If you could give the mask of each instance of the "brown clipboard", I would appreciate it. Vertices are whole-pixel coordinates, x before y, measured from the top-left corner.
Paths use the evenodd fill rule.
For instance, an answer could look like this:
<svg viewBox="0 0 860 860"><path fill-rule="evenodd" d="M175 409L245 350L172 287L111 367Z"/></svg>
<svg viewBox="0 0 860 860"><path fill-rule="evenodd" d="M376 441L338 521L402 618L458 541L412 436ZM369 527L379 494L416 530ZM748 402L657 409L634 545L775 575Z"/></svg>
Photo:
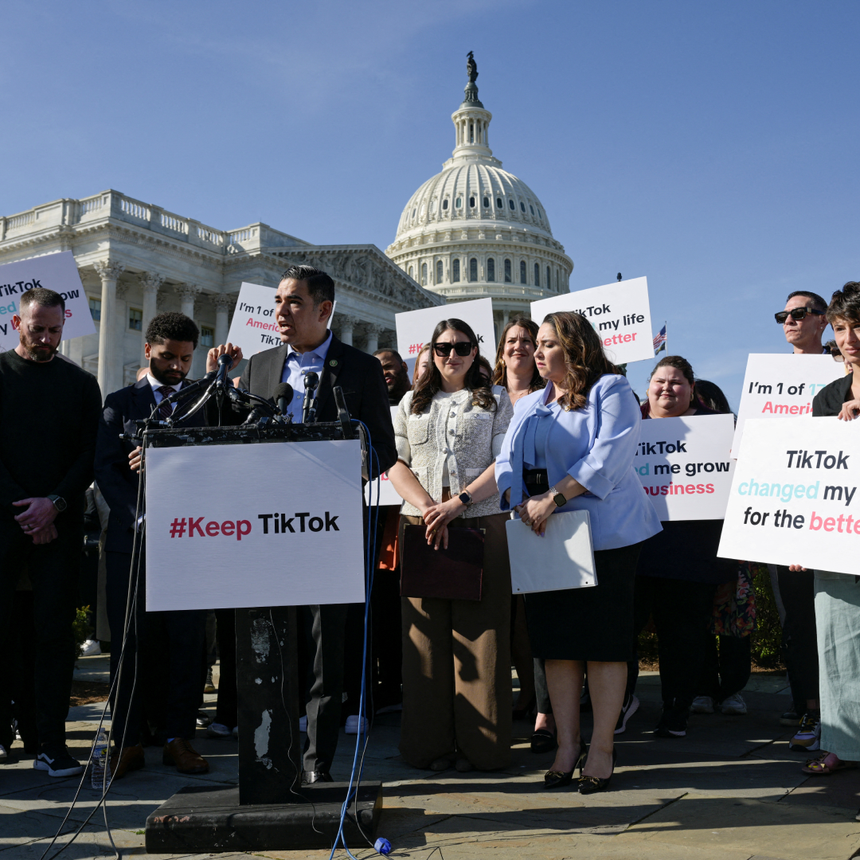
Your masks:
<svg viewBox="0 0 860 860"><path fill-rule="evenodd" d="M480 601L481 597L485 530L468 528L448 528L448 549L441 548L437 550L427 543L425 525L406 525L404 529L404 542L401 572L401 596L417 598L431 598Z"/></svg>

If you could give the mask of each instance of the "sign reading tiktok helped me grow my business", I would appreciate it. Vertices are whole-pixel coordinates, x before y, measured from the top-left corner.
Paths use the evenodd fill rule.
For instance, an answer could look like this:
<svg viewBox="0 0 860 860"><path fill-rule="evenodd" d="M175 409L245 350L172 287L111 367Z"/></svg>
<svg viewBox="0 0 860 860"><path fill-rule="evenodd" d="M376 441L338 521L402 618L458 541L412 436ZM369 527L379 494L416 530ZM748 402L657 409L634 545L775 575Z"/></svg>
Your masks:
<svg viewBox="0 0 860 860"><path fill-rule="evenodd" d="M49 289L61 294L65 302L65 321L62 340L66 341L96 332L89 305L72 252L60 252L0 266L0 352L15 348L19 342L19 336L12 324L12 316L19 314L20 300L23 294L37 287Z"/></svg>
<svg viewBox="0 0 860 860"><path fill-rule="evenodd" d="M560 311L575 312L587 318L598 333L607 355L612 362L620 364L653 358L651 318L646 277L641 277L531 302L531 317L539 325L547 314Z"/></svg>
<svg viewBox="0 0 860 860"><path fill-rule="evenodd" d="M848 574L857 574L857 555L860 544L860 450L857 422L844 422L828 417L797 421L790 419L770 420L752 419L747 422L732 485L718 554L722 557L786 565L797 564L810 569L814 568Z"/></svg>
<svg viewBox="0 0 860 860"><path fill-rule="evenodd" d="M682 520L721 519L725 512L731 481L733 464L729 456L734 420L731 414L723 414L646 420L642 422L639 443L633 465L661 521Z"/></svg>

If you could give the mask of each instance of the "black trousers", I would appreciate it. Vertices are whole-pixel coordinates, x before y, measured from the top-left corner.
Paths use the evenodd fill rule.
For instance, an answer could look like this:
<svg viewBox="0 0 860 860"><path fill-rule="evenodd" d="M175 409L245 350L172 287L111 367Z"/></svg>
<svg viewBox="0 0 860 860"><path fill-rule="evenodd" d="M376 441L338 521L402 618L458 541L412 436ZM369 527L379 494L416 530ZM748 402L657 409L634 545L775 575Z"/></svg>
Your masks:
<svg viewBox="0 0 860 860"><path fill-rule="evenodd" d="M810 572L791 572L786 566L777 566L777 581L785 612L783 627L783 642L784 658L791 686L795 706L801 708L801 713L806 711L806 700L819 698L819 669L816 622L814 607L814 578Z"/></svg>
<svg viewBox="0 0 860 860"><path fill-rule="evenodd" d="M637 576L635 589L634 628L634 643L652 616L658 639L659 666L662 688L663 707L667 710L687 711L698 693L697 688L704 654L703 633L707 629L712 613L716 586L712 584L659 577ZM638 673L638 664L634 672L632 664L628 664L628 693L632 693Z"/></svg>
<svg viewBox="0 0 860 860"><path fill-rule="evenodd" d="M41 744L52 749L65 746L65 722L68 711L75 654L72 628L82 552L83 525L61 515L55 522L59 537L47 544L35 546L14 521L0 527L0 662L0 671L5 680L13 675L9 662L12 651L10 640L15 591L22 571L27 571L32 585L35 637L31 647L35 650L35 695L38 736ZM11 701L5 693L0 699L0 743L7 747L11 745Z"/></svg>
<svg viewBox="0 0 860 860"><path fill-rule="evenodd" d="M115 745L131 746L141 742L145 699L148 711L158 723L157 730L167 738L177 737L191 739L196 731L196 716L201 696L206 614L204 610L187 610L171 612L145 612L145 557L140 560L137 594L129 620L127 636L123 645L128 597L133 578L130 553L107 552L107 611L112 634L111 661L111 680L113 685L111 737Z"/></svg>
<svg viewBox="0 0 860 860"><path fill-rule="evenodd" d="M722 635L718 637L708 630L704 630L702 638L703 657L696 695L708 696L718 703L743 690L751 674L751 643L750 636L738 637L730 635Z"/></svg>

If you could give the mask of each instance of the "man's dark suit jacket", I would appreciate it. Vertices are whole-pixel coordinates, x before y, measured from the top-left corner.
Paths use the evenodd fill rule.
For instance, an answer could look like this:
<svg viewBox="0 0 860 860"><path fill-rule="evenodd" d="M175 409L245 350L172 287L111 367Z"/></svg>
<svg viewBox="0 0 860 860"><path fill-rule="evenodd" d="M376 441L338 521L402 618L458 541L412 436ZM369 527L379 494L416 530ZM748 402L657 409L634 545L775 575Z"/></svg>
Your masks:
<svg viewBox="0 0 860 860"><path fill-rule="evenodd" d="M110 508L110 513L105 550L113 552L132 553L139 481L138 473L129 468L128 454L137 446L119 436L123 433L134 434L137 429L136 421L148 418L156 405L154 394L146 376L135 384L107 395L99 424L95 460L96 481ZM186 426L205 426L207 420L204 409L189 419Z"/></svg>
<svg viewBox="0 0 860 860"><path fill-rule="evenodd" d="M387 389L379 360L355 348L342 343L336 336L332 336L316 395L316 413L318 422L337 421L337 410L332 389L337 386L342 387L350 417L360 419L369 429L373 446L379 462L372 464L374 473L387 471L396 462L397 456ZM251 356L239 386L263 398L271 398L275 388L281 381L288 347L284 345Z"/></svg>

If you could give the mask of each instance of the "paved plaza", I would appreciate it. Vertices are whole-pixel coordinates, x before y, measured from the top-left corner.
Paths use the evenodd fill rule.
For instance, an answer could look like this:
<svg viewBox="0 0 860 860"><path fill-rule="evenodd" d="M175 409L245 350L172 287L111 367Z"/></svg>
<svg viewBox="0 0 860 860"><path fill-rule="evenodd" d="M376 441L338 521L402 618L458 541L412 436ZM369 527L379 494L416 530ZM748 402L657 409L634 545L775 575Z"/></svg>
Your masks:
<svg viewBox="0 0 860 860"><path fill-rule="evenodd" d="M649 732L659 716L659 681L653 673L639 678L640 708L618 740L618 766L609 791L585 797L568 790L542 791L542 774L552 762L552 754L534 755L529 750L530 723L515 723L515 745L511 767L500 773L422 772L406 766L398 756L399 713L377 717L366 756L365 777L383 782L384 799L378 834L390 840L393 856L423 860L455 860L480 856L498 858L653 860L846 860L860 854L860 824L854 817L860 807L860 769L814 778L800 772L804 756L787 750L791 730L778 725L778 717L790 704L784 676L754 674L744 694L750 712L745 716L693 715L686 739L657 739ZM80 779L53 779L35 769L17 744L10 763L0 768L0 860L51 858L83 824L81 835L58 856L71 860L114 856L102 809L85 824L99 798L86 779L72 808ZM183 786L230 786L238 783L236 741L208 739L200 729L194 746L210 760L210 774L185 778L161 764L160 749L146 749L147 767L116 783L110 790L106 815L113 840L124 856L169 859L257 857L325 860L329 851L269 851L253 853L145 855L144 834L145 817ZM103 705L75 707L69 715L70 746L77 758L85 758ZM354 736L343 736L333 772L336 779L347 779L353 756ZM106 679L107 657L79 659L77 677ZM358 860L377 856L371 846L357 843L348 846ZM62 825L63 835L44 853ZM214 696L207 696L207 707L214 713Z"/></svg>

